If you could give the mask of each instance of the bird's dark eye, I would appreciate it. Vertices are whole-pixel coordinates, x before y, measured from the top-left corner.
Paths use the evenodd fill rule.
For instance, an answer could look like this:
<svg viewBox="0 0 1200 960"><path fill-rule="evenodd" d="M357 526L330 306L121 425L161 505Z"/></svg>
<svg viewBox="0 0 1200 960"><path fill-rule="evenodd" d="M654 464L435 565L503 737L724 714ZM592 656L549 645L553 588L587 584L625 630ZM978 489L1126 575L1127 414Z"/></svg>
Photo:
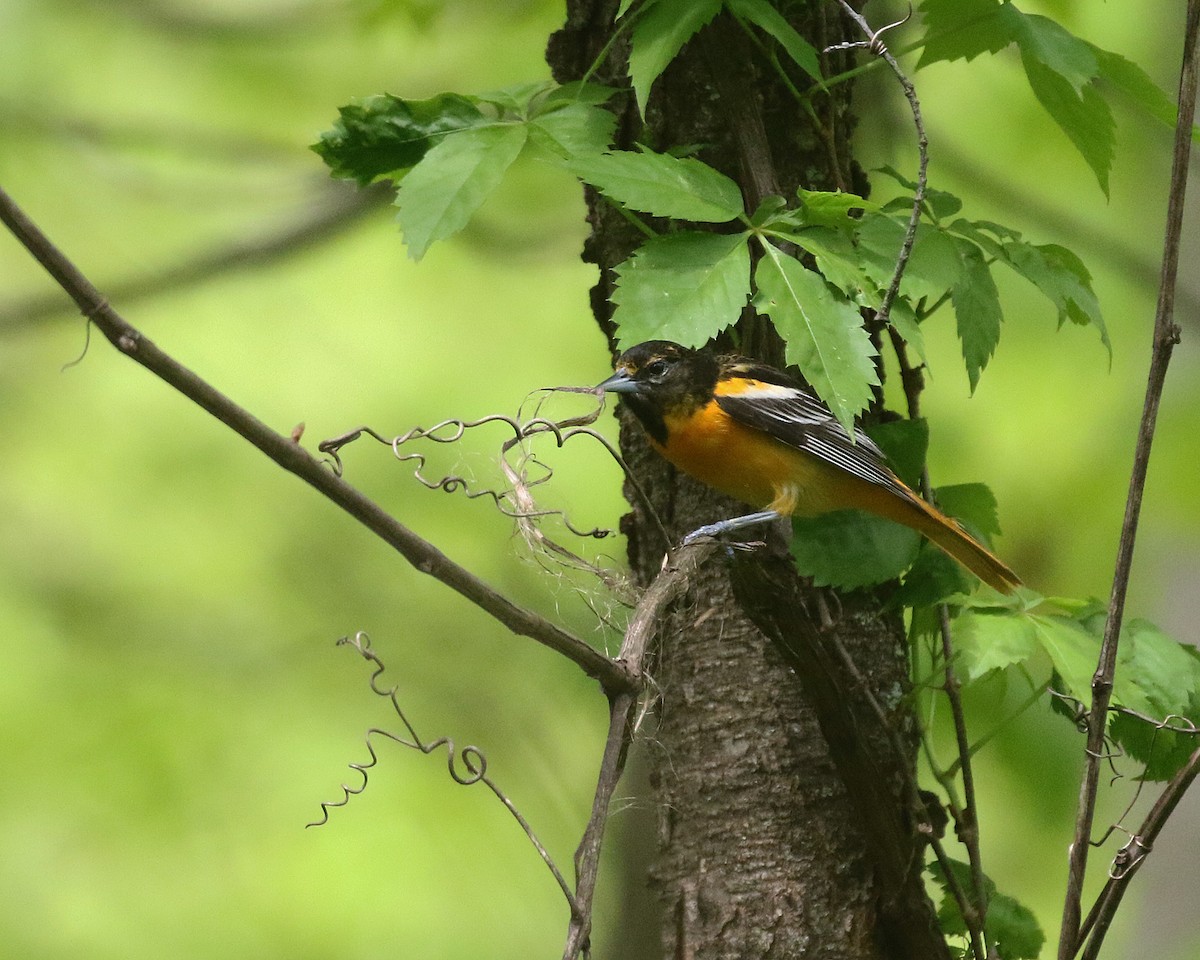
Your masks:
<svg viewBox="0 0 1200 960"><path fill-rule="evenodd" d="M643 368L642 372L644 376L652 380L660 380L667 372L669 368L668 361L661 359L656 359L647 364Z"/></svg>

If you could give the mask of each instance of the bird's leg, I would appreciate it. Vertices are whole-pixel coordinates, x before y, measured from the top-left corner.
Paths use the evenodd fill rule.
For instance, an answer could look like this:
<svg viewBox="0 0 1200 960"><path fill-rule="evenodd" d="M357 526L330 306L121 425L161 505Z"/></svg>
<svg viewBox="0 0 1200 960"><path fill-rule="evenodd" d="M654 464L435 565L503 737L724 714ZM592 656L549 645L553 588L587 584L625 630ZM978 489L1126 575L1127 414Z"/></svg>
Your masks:
<svg viewBox="0 0 1200 960"><path fill-rule="evenodd" d="M703 538L715 538L734 531L771 522L780 519L782 515L778 512L773 510L766 510L709 524L696 529L683 538L682 545L687 545Z"/></svg>

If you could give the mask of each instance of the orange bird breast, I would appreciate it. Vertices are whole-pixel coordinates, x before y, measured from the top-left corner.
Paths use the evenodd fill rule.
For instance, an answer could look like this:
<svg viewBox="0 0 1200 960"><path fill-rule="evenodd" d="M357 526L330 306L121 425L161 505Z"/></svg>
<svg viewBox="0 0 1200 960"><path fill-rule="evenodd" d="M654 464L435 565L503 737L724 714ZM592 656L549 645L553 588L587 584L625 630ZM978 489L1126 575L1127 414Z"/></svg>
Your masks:
<svg viewBox="0 0 1200 960"><path fill-rule="evenodd" d="M791 513L805 474L814 472L815 460L760 431L735 421L713 401L694 411L681 411L676 415L666 414L665 421L669 438L669 448L655 443L656 448L668 460L697 479L726 494L758 508L774 505L782 513Z"/></svg>

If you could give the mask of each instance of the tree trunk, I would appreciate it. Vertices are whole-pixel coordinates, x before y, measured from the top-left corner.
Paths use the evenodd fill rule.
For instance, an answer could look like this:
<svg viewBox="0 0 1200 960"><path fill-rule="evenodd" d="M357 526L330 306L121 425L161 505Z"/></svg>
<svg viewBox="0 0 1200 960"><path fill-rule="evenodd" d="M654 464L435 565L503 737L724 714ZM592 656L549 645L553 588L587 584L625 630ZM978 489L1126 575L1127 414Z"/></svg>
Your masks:
<svg viewBox="0 0 1200 960"><path fill-rule="evenodd" d="M901 769L913 770L912 738L887 732L914 729L896 700L908 681L902 619L866 592L827 601L802 585L776 542L758 555L714 558L662 627L660 652L653 674L662 699L650 754L659 823L659 852L650 879L663 900L662 956L676 958L947 958L923 889L918 828L923 821ZM630 96L619 102L618 147L631 148L635 138L654 149L683 144L702 144L699 157L739 181L750 210L768 195L794 196L797 188L867 190L849 151L849 84L814 99L815 120L801 109L736 22L723 14L691 40L654 86L644 127ZM682 476L648 449L637 426L622 416L622 449L673 537L745 509ZM569 0L567 25L551 38L547 59L560 83L582 77L611 35L617 0ZM589 190L590 235L583 256L602 271L592 299L596 318L611 340L612 267L626 258L641 238L624 218ZM632 512L623 522L635 575L645 584L660 570L665 547L639 501L631 496ZM834 4L792 4L792 24L820 50L848 38L848 25ZM738 326L739 351L781 365L782 345L768 324L748 315ZM593 77L599 82L626 86L627 33ZM864 706L870 697L845 670L844 649L887 714L883 720ZM814 625L808 611L833 610L825 629ZM791 79L803 90L810 84L797 69Z"/></svg>

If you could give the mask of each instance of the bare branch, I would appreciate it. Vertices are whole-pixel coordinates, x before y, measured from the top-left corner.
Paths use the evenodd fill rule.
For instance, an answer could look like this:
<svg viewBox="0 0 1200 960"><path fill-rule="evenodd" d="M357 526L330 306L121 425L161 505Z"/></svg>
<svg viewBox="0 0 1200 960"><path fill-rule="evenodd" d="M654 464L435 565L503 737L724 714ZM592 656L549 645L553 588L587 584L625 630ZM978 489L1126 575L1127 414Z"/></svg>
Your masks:
<svg viewBox="0 0 1200 960"><path fill-rule="evenodd" d="M909 16L895 23L889 24L876 31L872 30L866 20L845 0L838 0L841 7L860 27L869 38L864 43L872 54L882 58L892 70L901 86L909 103L917 135L918 157L918 172L911 213L893 275L876 316L881 323L887 323L892 305L897 295L914 243L926 192L928 157L928 141L915 88L894 57L883 43L881 38L883 33L906 22Z"/></svg>
<svg viewBox="0 0 1200 960"><path fill-rule="evenodd" d="M0 219L75 301L84 315L97 325L113 345L238 433L280 466L305 481L401 553L418 570L444 582L515 633L529 637L561 653L599 681L610 694L637 689L628 671L579 639L531 611L518 606L396 520L368 497L342 480L291 438L276 432L165 353L121 317L84 275L61 253L1 188Z"/></svg>
<svg viewBox="0 0 1200 960"><path fill-rule="evenodd" d="M959 839L967 849L973 888L973 910L963 913L964 922L968 929L976 960L986 960L985 935L988 901L985 877L982 865L977 807L971 758L972 754L961 697L960 683L953 665L954 653L948 607L939 603L938 614L945 679L944 688L950 706L957 747L959 768L963 789L963 806L954 812ZM927 471L923 478L926 488L925 495L929 497L929 484Z"/></svg>
<svg viewBox="0 0 1200 960"><path fill-rule="evenodd" d="M1117 909L1132 878L1152 849L1158 835L1180 800L1200 772L1200 748L1196 749L1184 766L1164 789L1139 829L1118 852L1109 870L1109 879L1081 928L1079 936L1080 943L1087 939L1081 960L1095 960Z"/></svg>
<svg viewBox="0 0 1200 960"><path fill-rule="evenodd" d="M631 692L620 692L610 698L610 723L593 803L592 813L576 853L577 880L574 906L562 960L573 960L588 949L593 903L604 831L613 794L622 774L629 746L635 733L634 715L639 698ZM634 678L640 679L649 650L659 628L665 608L684 591L696 572L716 548L715 544L698 542L677 551L644 593L628 625L618 659Z"/></svg>
<svg viewBox="0 0 1200 960"><path fill-rule="evenodd" d="M1058 951L1059 960L1070 960L1080 948L1081 898L1094 816L1107 713L1111 697L1119 639L1141 505L1160 399L1172 351L1181 334L1174 320L1174 300L1193 121L1197 89L1197 35L1200 30L1200 0L1189 0L1186 17L1183 59L1178 100L1178 114L1168 204L1161 275L1145 401L1138 436L1099 661L1093 680L1084 775L1081 784L1073 842L1070 850L1069 869Z"/></svg>

